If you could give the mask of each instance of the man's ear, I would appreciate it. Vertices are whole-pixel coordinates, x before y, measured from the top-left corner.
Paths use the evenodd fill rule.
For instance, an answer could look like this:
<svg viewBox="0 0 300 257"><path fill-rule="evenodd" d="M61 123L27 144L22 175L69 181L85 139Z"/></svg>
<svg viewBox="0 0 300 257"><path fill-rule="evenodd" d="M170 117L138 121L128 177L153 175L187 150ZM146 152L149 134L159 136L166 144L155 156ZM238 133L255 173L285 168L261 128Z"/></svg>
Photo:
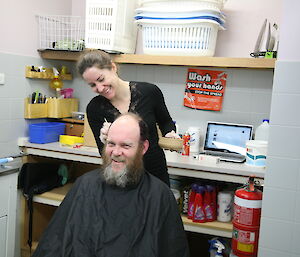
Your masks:
<svg viewBox="0 0 300 257"><path fill-rule="evenodd" d="M143 143L143 155L146 153L149 147L149 141L147 140L146 139Z"/></svg>

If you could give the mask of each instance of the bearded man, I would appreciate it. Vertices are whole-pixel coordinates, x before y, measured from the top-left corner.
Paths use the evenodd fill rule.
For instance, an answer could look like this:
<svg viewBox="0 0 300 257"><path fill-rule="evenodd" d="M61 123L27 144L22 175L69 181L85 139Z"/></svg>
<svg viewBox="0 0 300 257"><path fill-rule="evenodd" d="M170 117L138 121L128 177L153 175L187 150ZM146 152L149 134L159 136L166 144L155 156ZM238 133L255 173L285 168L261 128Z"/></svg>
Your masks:
<svg viewBox="0 0 300 257"><path fill-rule="evenodd" d="M128 113L120 116L111 124L108 133L107 141L102 154L103 162L102 168L87 173L78 178L72 188L56 211L48 227L44 233L33 256L46 257L127 257L188 257L189 253L186 237L176 201L168 186L143 169L143 157L149 147L147 126L137 115Z"/></svg>

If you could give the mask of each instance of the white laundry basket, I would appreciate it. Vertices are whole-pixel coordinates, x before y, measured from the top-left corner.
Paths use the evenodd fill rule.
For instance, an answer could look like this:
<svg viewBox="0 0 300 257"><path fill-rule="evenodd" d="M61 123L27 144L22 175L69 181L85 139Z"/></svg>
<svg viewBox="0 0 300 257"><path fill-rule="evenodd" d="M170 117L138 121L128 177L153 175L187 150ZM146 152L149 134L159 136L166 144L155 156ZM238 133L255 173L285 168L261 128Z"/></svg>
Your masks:
<svg viewBox="0 0 300 257"><path fill-rule="evenodd" d="M143 7L156 7L162 5L172 7L172 5L182 4L188 6L194 5L195 4L199 6L200 5L209 9L222 9L227 0L181 0L139 0L139 5Z"/></svg>
<svg viewBox="0 0 300 257"><path fill-rule="evenodd" d="M136 44L137 29L134 23L134 13L137 6L137 0L86 0L86 16L85 39L86 48L92 48L105 50L111 52L134 53Z"/></svg>
<svg viewBox="0 0 300 257"><path fill-rule="evenodd" d="M218 31L220 27L219 23L215 21L202 19L188 20L152 20L142 19L135 21L141 26L143 42L143 51L145 54L156 55L176 55L187 56L191 55L196 56L212 56L214 55Z"/></svg>
<svg viewBox="0 0 300 257"><path fill-rule="evenodd" d="M50 15L37 15L39 30L39 49L43 50L47 49L54 50L63 50L80 51L84 49L84 18L77 16Z"/></svg>

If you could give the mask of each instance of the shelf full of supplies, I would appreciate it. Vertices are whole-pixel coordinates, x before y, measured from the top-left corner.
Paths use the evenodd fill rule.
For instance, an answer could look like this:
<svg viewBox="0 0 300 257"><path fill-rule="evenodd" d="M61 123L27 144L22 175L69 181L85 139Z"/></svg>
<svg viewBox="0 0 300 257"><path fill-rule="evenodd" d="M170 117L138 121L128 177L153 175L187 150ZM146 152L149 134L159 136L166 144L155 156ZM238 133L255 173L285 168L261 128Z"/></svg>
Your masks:
<svg viewBox="0 0 300 257"><path fill-rule="evenodd" d="M162 56L156 55L134 54L112 54L113 61L120 64L133 64L156 65L181 66L188 66L211 67L229 68L264 69L274 69L276 58L240 58L218 57L190 56ZM58 60L77 61L81 53L82 52L62 51L48 50L39 51L41 57L45 59Z"/></svg>

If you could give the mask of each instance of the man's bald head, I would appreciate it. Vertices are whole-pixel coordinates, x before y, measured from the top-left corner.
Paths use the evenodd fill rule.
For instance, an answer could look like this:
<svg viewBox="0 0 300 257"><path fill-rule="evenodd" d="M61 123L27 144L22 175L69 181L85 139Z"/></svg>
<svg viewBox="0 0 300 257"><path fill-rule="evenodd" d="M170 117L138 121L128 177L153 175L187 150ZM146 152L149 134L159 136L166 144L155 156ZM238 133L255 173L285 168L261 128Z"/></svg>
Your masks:
<svg viewBox="0 0 300 257"><path fill-rule="evenodd" d="M111 129L115 129L115 127L120 128L125 131L126 130L127 131L132 129L131 133L138 133L140 142L142 143L147 140L148 140L149 134L147 124L143 121L139 115L132 113L126 113L119 116L118 116L116 120L112 123L109 130Z"/></svg>

